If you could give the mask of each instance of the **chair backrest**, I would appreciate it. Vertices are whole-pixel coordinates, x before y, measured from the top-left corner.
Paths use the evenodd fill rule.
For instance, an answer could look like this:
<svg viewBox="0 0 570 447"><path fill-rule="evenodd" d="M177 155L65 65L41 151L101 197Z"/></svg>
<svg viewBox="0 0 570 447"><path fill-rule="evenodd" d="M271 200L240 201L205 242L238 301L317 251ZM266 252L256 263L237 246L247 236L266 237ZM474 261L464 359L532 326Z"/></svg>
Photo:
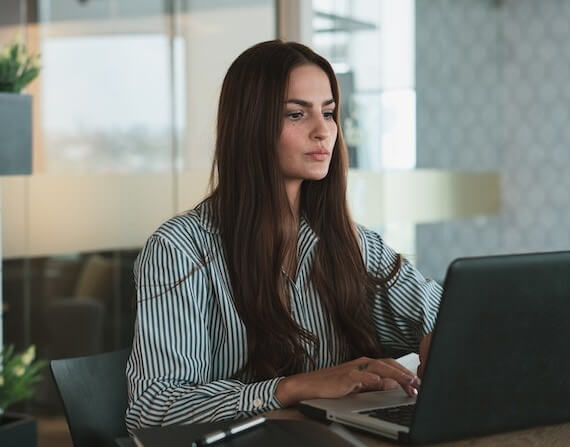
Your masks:
<svg viewBox="0 0 570 447"><path fill-rule="evenodd" d="M119 351L82 357L50 361L50 368L59 392L64 408L74 447L115 446L114 438L128 436L125 421L125 414L127 403L126 363L130 352L130 348Z"/></svg>

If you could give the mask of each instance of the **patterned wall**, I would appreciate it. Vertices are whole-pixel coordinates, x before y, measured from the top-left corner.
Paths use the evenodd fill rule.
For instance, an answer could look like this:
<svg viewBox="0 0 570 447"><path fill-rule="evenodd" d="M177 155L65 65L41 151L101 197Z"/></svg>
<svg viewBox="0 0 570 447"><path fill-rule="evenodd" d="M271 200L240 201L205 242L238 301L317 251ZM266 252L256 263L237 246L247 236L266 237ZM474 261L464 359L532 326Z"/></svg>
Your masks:
<svg viewBox="0 0 570 447"><path fill-rule="evenodd" d="M502 209L499 216L421 225L417 229L417 265L427 275L441 280L449 262L457 257L483 254L570 249L570 124L570 0L416 0L417 153L418 167L500 172Z"/></svg>

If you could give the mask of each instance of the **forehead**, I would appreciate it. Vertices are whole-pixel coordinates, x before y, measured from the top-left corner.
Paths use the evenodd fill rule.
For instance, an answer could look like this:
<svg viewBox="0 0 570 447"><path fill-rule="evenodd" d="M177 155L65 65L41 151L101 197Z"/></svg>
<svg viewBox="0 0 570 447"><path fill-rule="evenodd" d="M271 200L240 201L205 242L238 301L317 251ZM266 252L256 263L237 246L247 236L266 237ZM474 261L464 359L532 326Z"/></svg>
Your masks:
<svg viewBox="0 0 570 447"><path fill-rule="evenodd" d="M321 102L333 98L332 92L329 79L326 73L319 66L312 64L307 64L296 67L290 72L286 94L287 99L293 98L298 99L309 100L313 99L320 103Z"/></svg>

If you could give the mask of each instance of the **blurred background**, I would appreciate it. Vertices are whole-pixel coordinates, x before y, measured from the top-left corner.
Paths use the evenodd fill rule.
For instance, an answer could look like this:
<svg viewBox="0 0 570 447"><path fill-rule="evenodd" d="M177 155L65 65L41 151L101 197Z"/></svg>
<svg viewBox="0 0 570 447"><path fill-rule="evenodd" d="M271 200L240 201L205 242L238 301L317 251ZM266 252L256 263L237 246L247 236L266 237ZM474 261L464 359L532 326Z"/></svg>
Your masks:
<svg viewBox="0 0 570 447"><path fill-rule="evenodd" d="M425 275L442 282L449 262L460 256L569 249L570 133L570 2L563 0L1 0L0 5L0 47L19 35L31 52L41 53L41 74L26 91L33 97L33 175L0 176L1 278L3 341L21 349L34 342L41 358L52 359L119 349L130 345L134 316L133 262L146 238L164 220L197 204L205 195L214 145L215 116L221 80L234 57L253 44L278 37L304 42L329 59L337 73L342 91L342 124L350 155L349 198L354 219L381 231L388 243L411 259ZM53 385L47 374L36 395L23 409L39 417L40 446L71 445Z"/></svg>

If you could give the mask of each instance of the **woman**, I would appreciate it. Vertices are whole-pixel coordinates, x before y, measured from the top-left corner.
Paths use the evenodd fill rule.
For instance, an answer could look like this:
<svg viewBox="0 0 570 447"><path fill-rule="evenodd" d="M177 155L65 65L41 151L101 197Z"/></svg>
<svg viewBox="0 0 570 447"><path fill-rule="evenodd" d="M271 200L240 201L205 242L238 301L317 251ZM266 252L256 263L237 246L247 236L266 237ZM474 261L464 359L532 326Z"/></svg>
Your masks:
<svg viewBox="0 0 570 447"><path fill-rule="evenodd" d="M420 379L391 359L382 358L386 348L418 352L424 360L441 293L436 283L425 279L410 264L386 246L378 234L351 222L346 201L347 154L339 125L339 92L334 72L326 60L301 44L270 41L253 46L234 60L224 80L219 103L216 149L212 177L218 181L210 196L195 209L167 221L149 238L135 265L138 305L132 353L127 368L129 392L128 429L166 424L211 421L246 416L290 405L307 398L340 397L353 392L402 386L410 395L416 394Z"/></svg>

